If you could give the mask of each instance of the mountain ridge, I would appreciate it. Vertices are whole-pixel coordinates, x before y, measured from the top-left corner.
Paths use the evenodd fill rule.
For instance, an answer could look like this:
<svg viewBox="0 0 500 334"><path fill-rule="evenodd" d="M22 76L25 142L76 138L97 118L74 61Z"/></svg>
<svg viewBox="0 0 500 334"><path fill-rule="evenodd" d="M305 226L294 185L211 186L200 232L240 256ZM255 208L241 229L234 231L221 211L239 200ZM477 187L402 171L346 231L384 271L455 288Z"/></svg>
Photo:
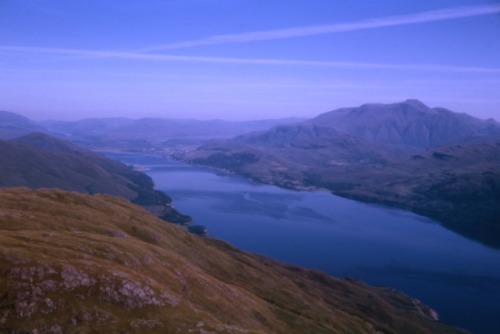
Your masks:
<svg viewBox="0 0 500 334"><path fill-rule="evenodd" d="M23 186L31 188L57 188L91 194L98 193L103 193L120 196L145 207L173 221L184 224L190 221L190 217L181 214L171 207L171 198L161 192L154 189L154 183L150 177L123 164L77 146L68 142L43 133L34 133L7 141L0 140L0 187L16 187Z"/></svg>
<svg viewBox="0 0 500 334"><path fill-rule="evenodd" d="M394 104L367 104L357 108L345 108L322 114L315 118L299 123L276 127L270 130L243 135L232 139L213 142L174 157L190 163L210 166L234 172L261 182L296 189L327 189L338 195L361 201L378 203L403 208L436 219L446 227L465 236L494 247L500 248L500 125L492 120L483 121L467 115L454 113L443 108L430 108L416 99ZM393 117L395 112L400 118Z"/></svg>
<svg viewBox="0 0 500 334"><path fill-rule="evenodd" d="M138 119L120 118L95 118L76 121L46 121L41 123L46 129L56 135L61 136L86 147L97 148L104 148L109 147L127 150L161 149L170 150L182 150L186 147L192 148L214 138L227 138L252 131L267 129L278 124L293 123L297 119L275 119L247 121L201 120L158 118L142 118Z"/></svg>
<svg viewBox="0 0 500 334"><path fill-rule="evenodd" d="M315 124L327 125L344 132L369 140L396 145L404 145L417 148L430 148L453 143L471 137L500 135L500 124L493 120L482 120L463 113L456 113L444 108L431 108L418 100L407 100L403 102L388 104L365 104L359 107L349 108L344 108L321 114L307 122Z"/></svg>
<svg viewBox="0 0 500 334"><path fill-rule="evenodd" d="M14 138L28 134L32 132L45 132L44 128L35 122L21 115L14 113L0 110L0 139L10 139Z"/></svg>

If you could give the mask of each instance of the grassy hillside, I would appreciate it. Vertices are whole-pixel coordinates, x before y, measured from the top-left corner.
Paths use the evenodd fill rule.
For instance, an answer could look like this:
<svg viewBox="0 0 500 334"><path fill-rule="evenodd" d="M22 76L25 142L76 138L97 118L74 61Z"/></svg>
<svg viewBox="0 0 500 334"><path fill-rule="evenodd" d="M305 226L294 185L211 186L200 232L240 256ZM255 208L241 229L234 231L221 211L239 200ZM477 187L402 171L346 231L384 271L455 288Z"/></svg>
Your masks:
<svg viewBox="0 0 500 334"><path fill-rule="evenodd" d="M19 188L0 190L0 333L38 332L43 333L120 332L151 333L462 333L433 320L433 311L417 301L390 289L369 287L358 281L333 278L319 272L286 265L258 256L244 253L221 241L193 236L178 226L167 224L127 201L106 195L91 196L54 190L33 191Z"/></svg>

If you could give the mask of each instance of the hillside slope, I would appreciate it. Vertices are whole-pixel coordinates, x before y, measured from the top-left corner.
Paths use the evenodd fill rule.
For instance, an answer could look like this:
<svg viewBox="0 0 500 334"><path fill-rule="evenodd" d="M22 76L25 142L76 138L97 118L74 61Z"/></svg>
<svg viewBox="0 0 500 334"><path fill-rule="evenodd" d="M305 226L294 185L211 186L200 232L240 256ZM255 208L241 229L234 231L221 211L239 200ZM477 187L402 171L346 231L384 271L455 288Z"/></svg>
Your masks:
<svg viewBox="0 0 500 334"><path fill-rule="evenodd" d="M394 152L387 151L362 139L340 132L332 128L316 125L299 123L291 125L279 126L268 131L256 132L240 136L230 140L214 141L202 146L196 150L177 155L181 159L196 164L207 165L236 172L242 175L264 182L272 183L291 188L301 188L304 184L303 179L312 167L335 166L372 165L385 164L389 159L397 157Z"/></svg>
<svg viewBox="0 0 500 334"><path fill-rule="evenodd" d="M303 179L306 184L326 187L338 195L367 202L373 202L400 207L436 219L446 227L462 235L500 249L500 138L474 144L452 145L435 148L390 163L385 166L356 166L348 168L326 168L322 167L312 168Z"/></svg>
<svg viewBox="0 0 500 334"><path fill-rule="evenodd" d="M5 189L0 192L0 333L36 332L47 333L89 332L180 333L437 333L463 333L433 320L433 311L422 304L390 289L369 287L358 281L333 278L319 272L286 265L258 256L244 253L221 241L192 236L177 226L165 223L125 200L105 195L92 196L53 190Z"/></svg>
<svg viewBox="0 0 500 334"><path fill-rule="evenodd" d="M0 139L10 139L22 136L34 132L44 132L43 127L25 117L15 113L4 111L0 111Z"/></svg>
<svg viewBox="0 0 500 334"><path fill-rule="evenodd" d="M170 207L171 199L164 193L154 190L154 184L150 177L123 164L54 137L39 133L34 133L9 141L0 141L0 187L18 187L22 186L32 188L56 188L92 194L97 193L103 193L119 196L127 199L156 211L162 215L179 222L186 222L190 218L180 214Z"/></svg>

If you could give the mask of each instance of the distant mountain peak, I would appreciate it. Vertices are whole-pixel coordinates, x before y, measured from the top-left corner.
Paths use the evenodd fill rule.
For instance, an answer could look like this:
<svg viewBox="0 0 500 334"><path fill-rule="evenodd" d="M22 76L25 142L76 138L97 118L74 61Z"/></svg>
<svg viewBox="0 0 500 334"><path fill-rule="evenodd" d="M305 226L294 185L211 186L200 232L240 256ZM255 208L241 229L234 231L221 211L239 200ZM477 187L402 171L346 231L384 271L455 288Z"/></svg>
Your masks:
<svg viewBox="0 0 500 334"><path fill-rule="evenodd" d="M496 135L500 135L500 125L492 121L481 120L466 114L458 113L442 108L431 108L417 99L408 99L402 102L387 104L365 104L359 107L349 108L343 108L322 114L311 120L310 123L329 126L341 131L367 140L389 144L402 145L418 148L427 148L451 143L469 138Z"/></svg>
<svg viewBox="0 0 500 334"><path fill-rule="evenodd" d="M407 106L416 110L428 113L434 113L433 109L428 106L419 100L417 99L408 99L403 102L400 104Z"/></svg>
<svg viewBox="0 0 500 334"><path fill-rule="evenodd" d="M433 113L433 109L417 99L407 99L405 101L387 104L381 103L370 103L364 104L358 108L348 108L353 111L358 110L362 110L366 112L377 112L394 113L409 112L407 111L413 112L418 111L416 112Z"/></svg>
<svg viewBox="0 0 500 334"><path fill-rule="evenodd" d="M403 103L421 107L430 108L426 105L421 101L417 99L406 99Z"/></svg>

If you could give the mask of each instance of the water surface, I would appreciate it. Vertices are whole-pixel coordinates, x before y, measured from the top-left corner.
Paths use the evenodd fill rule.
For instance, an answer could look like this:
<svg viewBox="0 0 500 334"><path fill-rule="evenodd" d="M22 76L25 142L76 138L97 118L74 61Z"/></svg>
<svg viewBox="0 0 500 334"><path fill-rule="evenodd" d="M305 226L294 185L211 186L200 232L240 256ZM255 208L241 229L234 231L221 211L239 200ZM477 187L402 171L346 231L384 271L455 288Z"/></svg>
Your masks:
<svg viewBox="0 0 500 334"><path fill-rule="evenodd" d="M244 250L262 254L279 260L321 270L338 277L355 277L371 284L393 287L421 300L438 311L442 321L466 328L476 333L500 333L500 251L467 239L444 228L432 220L409 212L377 205L365 204L335 196L327 192L301 192L282 189L274 186L258 184L235 175L217 172L207 168L196 167L154 156L140 154L108 153L111 157L143 168L154 180L157 188L165 192L173 198L174 204L181 212L191 215L197 223L207 227L211 236L225 240Z"/></svg>

